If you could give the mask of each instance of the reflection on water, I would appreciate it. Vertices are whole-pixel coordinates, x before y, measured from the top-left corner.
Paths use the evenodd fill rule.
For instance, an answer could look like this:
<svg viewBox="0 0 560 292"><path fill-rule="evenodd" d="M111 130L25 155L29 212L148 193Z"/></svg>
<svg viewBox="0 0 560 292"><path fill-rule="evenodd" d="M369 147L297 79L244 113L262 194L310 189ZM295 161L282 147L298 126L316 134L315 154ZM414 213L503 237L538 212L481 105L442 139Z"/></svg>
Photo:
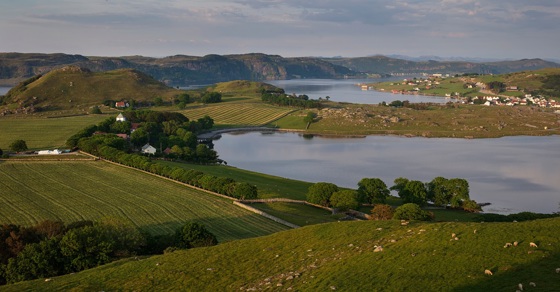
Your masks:
<svg viewBox="0 0 560 292"><path fill-rule="evenodd" d="M356 84L363 83L372 83L398 80L402 80L403 77L395 78L365 79L305 79L283 80L272 80L266 82L284 89L287 94L305 94L313 99L326 98L328 95L332 101L368 104L378 104L384 101L389 103L395 100L408 100L413 103L422 102L445 103L451 100L439 97L416 95L408 95L394 94L387 92L381 92L370 90L364 91Z"/></svg>
<svg viewBox="0 0 560 292"><path fill-rule="evenodd" d="M264 173L311 182L332 182L340 186L357 188L357 182L363 177L379 177L390 187L395 178L402 177L427 182L437 176L465 178L470 182L471 197L479 202L489 202L493 204L484 208L485 212L512 213L526 211L550 213L559 211L560 195L560 156L557 151L560 147L560 137L511 137L492 139L407 138L388 136L369 136L365 138L344 138L330 139L316 136L311 138L292 133L277 133L265 135L255 132L239 135L223 134L221 139L214 142L221 159L227 161L228 165Z"/></svg>

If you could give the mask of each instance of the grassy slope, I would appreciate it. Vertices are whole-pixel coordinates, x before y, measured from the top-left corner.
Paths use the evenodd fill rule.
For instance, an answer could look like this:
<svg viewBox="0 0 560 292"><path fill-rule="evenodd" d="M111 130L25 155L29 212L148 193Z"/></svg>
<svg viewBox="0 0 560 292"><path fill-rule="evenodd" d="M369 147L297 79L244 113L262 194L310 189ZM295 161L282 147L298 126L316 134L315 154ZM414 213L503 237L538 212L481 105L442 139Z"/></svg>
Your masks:
<svg viewBox="0 0 560 292"><path fill-rule="evenodd" d="M61 69L53 70L30 84L18 94L12 97L13 102L19 102L27 105L32 102L38 107L45 107L51 110L69 110L87 112L89 106L102 104L104 100L121 100L152 101L156 97L161 97L165 100L169 100L173 96L183 92L169 87L140 72L126 69L103 72L94 72L84 71L76 67L66 67Z"/></svg>
<svg viewBox="0 0 560 292"><path fill-rule="evenodd" d="M0 148L4 150L8 150L10 144L15 140L20 139L25 140L29 149L44 149L60 147L64 147L67 139L75 133L89 125L96 124L111 115L89 115L85 116L79 116L59 118L0 118Z"/></svg>
<svg viewBox="0 0 560 292"><path fill-rule="evenodd" d="M518 223L426 223L414 222L407 226L400 226L399 222L391 221L342 222L316 225L274 234L269 236L226 243L214 247L189 250L138 260L125 260L75 274L55 278L48 282L39 280L3 287L7 291L79 291L146 290L169 291L185 290L196 291L236 291L254 288L259 289L306 291L327 291L333 289L341 291L516 291L518 283L522 283L526 289L530 291L529 282L535 282L539 291L558 291L560 280L560 274L554 273L560 261L559 228L560 218ZM521 245L504 249L505 242L519 241ZM384 247L383 252L372 252L377 244ZM483 273L486 268L495 274L489 277ZM538 248L529 248L529 242L537 242ZM459 240L451 240L451 233L456 233Z"/></svg>
<svg viewBox="0 0 560 292"><path fill-rule="evenodd" d="M286 228L260 216L234 206L230 200L224 199L146 174L126 168L99 161L81 162L21 162L1 161L0 166L0 190L0 222L27 225L31 225L46 219L60 220L66 223L82 220L94 220L107 216L125 217L142 230L154 234L171 233L187 220L196 220L204 224L218 237L219 242L269 234Z"/></svg>

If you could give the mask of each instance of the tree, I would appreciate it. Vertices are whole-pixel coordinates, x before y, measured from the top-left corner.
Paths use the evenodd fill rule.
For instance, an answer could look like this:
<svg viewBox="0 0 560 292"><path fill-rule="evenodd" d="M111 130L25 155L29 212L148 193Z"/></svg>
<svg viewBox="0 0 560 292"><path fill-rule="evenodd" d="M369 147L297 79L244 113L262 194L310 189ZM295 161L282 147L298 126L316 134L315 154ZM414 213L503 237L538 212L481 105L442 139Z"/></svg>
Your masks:
<svg viewBox="0 0 560 292"><path fill-rule="evenodd" d="M304 117L304 121L307 125L306 124L306 129L308 129L310 125L314 120L316 116L317 115L313 112L308 112L306 116Z"/></svg>
<svg viewBox="0 0 560 292"><path fill-rule="evenodd" d="M138 147L145 145L148 142L149 138L149 133L143 128L138 128L138 129L131 133L130 137L131 141L132 144Z"/></svg>
<svg viewBox="0 0 560 292"><path fill-rule="evenodd" d="M211 232L207 230L205 226L196 222L186 222L182 227L177 230L175 234L176 244L177 247L186 249L199 247L212 246L217 244L218 242L215 236Z"/></svg>
<svg viewBox="0 0 560 292"><path fill-rule="evenodd" d="M207 92L201 97L201 101L204 103L217 103L222 101L222 96L220 93L216 92Z"/></svg>
<svg viewBox="0 0 560 292"><path fill-rule="evenodd" d="M341 211L346 211L352 209L356 209L359 205L357 194L354 190L342 190L333 193L330 198L330 202L333 207Z"/></svg>
<svg viewBox="0 0 560 292"><path fill-rule="evenodd" d="M308 188L307 199L308 202L328 207L330 204L330 199L332 194L338 191L338 186L332 183L323 182L319 182L314 184Z"/></svg>
<svg viewBox="0 0 560 292"><path fill-rule="evenodd" d="M257 187L248 183L244 182L241 182L236 184L232 194L233 196L234 197L242 200L247 199L256 199L258 196L258 192Z"/></svg>
<svg viewBox="0 0 560 292"><path fill-rule="evenodd" d="M390 193L390 192L385 183L381 179L377 178L363 178L358 184L358 193L370 203L385 203L386 200Z"/></svg>
<svg viewBox="0 0 560 292"><path fill-rule="evenodd" d="M461 206L463 201L470 199L469 192L469 186L468 182L464 179L457 178L453 178L448 180L447 185L447 189L449 190L451 198L450 203L452 207L456 208Z"/></svg>
<svg viewBox="0 0 560 292"><path fill-rule="evenodd" d="M408 203L403 205L396 208L392 219L405 220L417 220L426 221L431 220L432 217L430 213L421 209L419 205L412 203Z"/></svg>
<svg viewBox="0 0 560 292"><path fill-rule="evenodd" d="M210 129L213 127L214 123L214 121L210 116L206 115L203 117L198 119L197 121L200 125L202 129Z"/></svg>
<svg viewBox="0 0 560 292"><path fill-rule="evenodd" d="M447 188L448 180L442 177L437 177L427 184L428 199L433 202L437 206L445 206L450 203L451 196Z"/></svg>
<svg viewBox="0 0 560 292"><path fill-rule="evenodd" d="M110 262L112 253L115 245L115 241L109 237L102 226L96 225L92 226L86 226L79 228L69 230L62 238L59 245L63 256L71 259L68 268L69 271L79 271L87 269Z"/></svg>
<svg viewBox="0 0 560 292"><path fill-rule="evenodd" d="M5 268L5 277L8 283L12 283L40 278L45 278L60 275L65 273L65 259L60 250L59 245L59 239L55 238L44 240L39 243L34 243L26 245L25 249L14 258L11 258Z"/></svg>
<svg viewBox="0 0 560 292"><path fill-rule="evenodd" d="M15 152L22 152L28 150L28 148L25 141L23 140L14 140L9 146L10 149Z"/></svg>
<svg viewBox="0 0 560 292"><path fill-rule="evenodd" d="M472 200L469 199L462 202L462 207L464 211L475 213L479 212L482 210L480 206L476 201Z"/></svg>
<svg viewBox="0 0 560 292"><path fill-rule="evenodd" d="M0 147L0 156L4 155L3 154L3 151Z"/></svg>
<svg viewBox="0 0 560 292"><path fill-rule="evenodd" d="M99 107L97 106L93 106L90 111L90 114L102 114L102 113Z"/></svg>
<svg viewBox="0 0 560 292"><path fill-rule="evenodd" d="M394 214L394 210L390 205L384 204L376 204L372 210L371 211L371 220L388 220L392 219Z"/></svg>
<svg viewBox="0 0 560 292"><path fill-rule="evenodd" d="M415 203L421 205L425 204L427 201L427 191L425 186L422 182L418 181L411 181L405 178L400 177L394 180L395 185L391 186L391 190L396 190L400 198L406 203Z"/></svg>

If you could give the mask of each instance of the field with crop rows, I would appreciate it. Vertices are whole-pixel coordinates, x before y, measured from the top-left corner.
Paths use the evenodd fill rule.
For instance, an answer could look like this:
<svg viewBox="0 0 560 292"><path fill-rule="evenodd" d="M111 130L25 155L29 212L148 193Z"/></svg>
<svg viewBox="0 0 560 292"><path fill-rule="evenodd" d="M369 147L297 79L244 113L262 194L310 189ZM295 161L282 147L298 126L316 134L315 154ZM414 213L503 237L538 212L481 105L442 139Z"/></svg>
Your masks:
<svg viewBox="0 0 560 292"><path fill-rule="evenodd" d="M204 116L207 115L211 117L217 125L246 126L256 126L265 125L274 121L293 111L291 108L279 107L262 103L251 103L225 102L216 104L212 104L190 108L180 111L182 113L190 119L195 120Z"/></svg>
<svg viewBox="0 0 560 292"><path fill-rule="evenodd" d="M271 234L288 228L233 205L230 200L224 199L171 182L145 173L99 161L83 162L20 162L0 161L0 223L11 223L29 226L46 219L59 220L68 223L83 220L95 220L106 216L125 218L129 220L139 228L154 235L171 233L183 223L189 220L195 220L206 225L217 237L220 242Z"/></svg>
<svg viewBox="0 0 560 292"><path fill-rule="evenodd" d="M10 144L15 140L21 139L25 140L29 149L44 149L62 147L65 145L67 139L75 133L89 125L95 124L113 115L87 115L83 116L79 116L56 118L4 118L0 119L0 149L7 150Z"/></svg>

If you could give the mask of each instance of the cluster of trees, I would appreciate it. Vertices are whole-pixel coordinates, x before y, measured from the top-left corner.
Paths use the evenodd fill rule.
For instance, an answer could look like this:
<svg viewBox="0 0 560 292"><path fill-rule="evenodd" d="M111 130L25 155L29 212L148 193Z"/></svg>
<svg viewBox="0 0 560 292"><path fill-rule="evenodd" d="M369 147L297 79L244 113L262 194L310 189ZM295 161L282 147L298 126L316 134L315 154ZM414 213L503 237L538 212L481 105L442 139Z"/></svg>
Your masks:
<svg viewBox="0 0 560 292"><path fill-rule="evenodd" d="M497 94L506 90L506 84L502 82L498 81L491 81L486 84L487 88L493 92Z"/></svg>
<svg viewBox="0 0 560 292"><path fill-rule="evenodd" d="M188 222L179 228L173 235L161 236L157 239L147 234L142 233L130 223L116 218L105 218L97 222L87 221L75 222L67 225L59 221L46 220L32 227L25 227L14 225L4 225L0 227L0 284L12 283L40 278L44 278L76 272L102 265L117 259L136 255L160 253L167 249L183 249L215 245L217 244L216 237L202 225L195 222Z"/></svg>
<svg viewBox="0 0 560 292"><path fill-rule="evenodd" d="M261 96L262 101L277 105L284 106L289 106L307 108L321 108L321 102L318 100L309 99L308 95L287 95L283 93L274 93L264 92Z"/></svg>
<svg viewBox="0 0 560 292"><path fill-rule="evenodd" d="M395 209L389 205L385 204L376 204L371 211L371 220L388 220L392 219L403 220L413 220L428 221L433 219L434 217L433 213L423 210L422 210L420 206L414 203L407 203L400 206Z"/></svg>
<svg viewBox="0 0 560 292"><path fill-rule="evenodd" d="M474 212L480 211L480 206L474 201L469 199L469 186L467 180L458 178L448 179L441 177L437 177L427 183L415 180L410 180L401 177L394 180L394 185L389 188L380 178L364 178L358 182L358 187L357 191L349 190L340 190L334 183L320 182L309 187L307 195L307 201L311 203L323 206L336 208L341 210L354 209L360 205L365 203L374 204L381 204L385 203L390 194L390 190L396 191L405 205L411 203L421 207L431 201L435 206L450 206L454 208L462 208L467 211Z"/></svg>
<svg viewBox="0 0 560 292"><path fill-rule="evenodd" d="M122 114L128 121L117 121L113 118L109 118L94 126L89 126L74 135L67 140L67 146L71 148L78 147L86 152L97 153L100 146L107 145L125 151L131 151L131 147L138 149L147 143L160 147L159 155L165 155L160 151L169 147L171 151L169 155L173 158L178 158L188 161L203 163L213 163L217 161L218 156L216 152L206 145L198 143L196 134L213 127L214 121L208 115L193 122L180 113L170 112L159 112L147 110L138 110L134 111L126 111ZM110 134L130 134L130 143L116 136ZM131 132L132 123L140 124L135 131ZM104 134L92 135L97 132Z"/></svg>
<svg viewBox="0 0 560 292"><path fill-rule="evenodd" d="M411 103L407 100L402 101L398 100L394 100L388 104L384 101L379 104L382 106L387 106L397 108L409 108L417 110L426 110L431 109L429 108L435 104L431 103Z"/></svg>

